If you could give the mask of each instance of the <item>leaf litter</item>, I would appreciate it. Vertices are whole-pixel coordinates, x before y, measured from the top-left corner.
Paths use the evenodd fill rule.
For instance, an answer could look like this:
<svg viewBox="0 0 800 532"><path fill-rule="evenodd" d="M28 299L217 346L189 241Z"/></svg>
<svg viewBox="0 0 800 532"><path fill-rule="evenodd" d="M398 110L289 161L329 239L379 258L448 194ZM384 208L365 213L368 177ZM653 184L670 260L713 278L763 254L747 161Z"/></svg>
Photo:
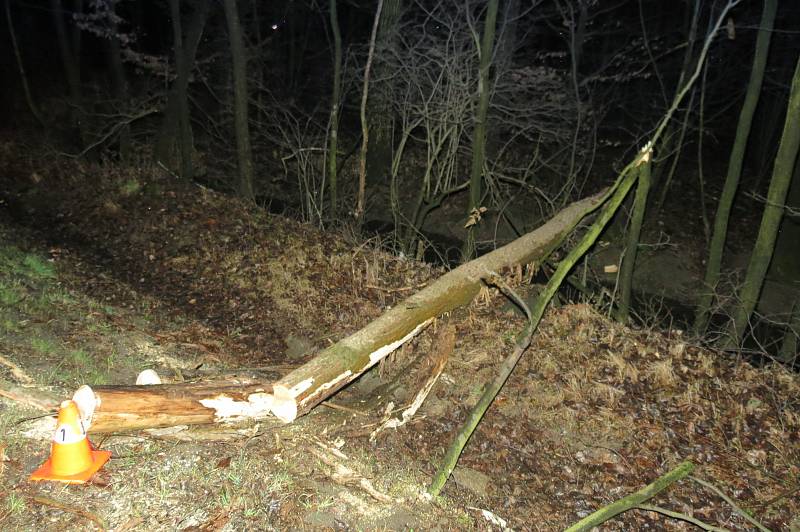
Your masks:
<svg viewBox="0 0 800 532"><path fill-rule="evenodd" d="M440 378L414 418L400 428L385 430L369 441L389 402L406 408L426 380L436 325L323 405L291 425L264 423L244 426L193 428L170 434L148 433L93 435L94 444L115 453L98 482L82 488L27 483L27 476L46 456L48 443L23 437L21 419L38 413L18 403L0 399L2 466L0 524L6 530L107 528L116 530L481 529L556 530L645 485L687 458L698 464L694 476L714 486L771 530L789 530L800 514L800 378L778 364L761 367L698 346L678 330L637 329L611 322L584 303L550 309L517 368L473 435L441 499L430 502L420 497L457 429L509 350L524 320L503 310L504 297L491 291L480 301L440 319L456 329L456 344ZM137 372L151 367L173 382L235 371L277 376L313 357L314 352L355 331L444 270L383 251L377 239L364 242L343 229L323 231L206 189L141 169L73 161L32 164L14 154L30 148L5 144L0 151L0 237L4 257L3 288L15 286L2 310L1 353L56 397L68 397L80 383L132 384ZM712 489L687 478L659 494L651 503L732 530L750 530L752 526ZM691 529L691 525L650 511L632 510L604 524L604 530ZM52 265L54 276L19 273L7 264L23 264L28 256ZM16 381L8 366L0 365L0 379Z"/></svg>

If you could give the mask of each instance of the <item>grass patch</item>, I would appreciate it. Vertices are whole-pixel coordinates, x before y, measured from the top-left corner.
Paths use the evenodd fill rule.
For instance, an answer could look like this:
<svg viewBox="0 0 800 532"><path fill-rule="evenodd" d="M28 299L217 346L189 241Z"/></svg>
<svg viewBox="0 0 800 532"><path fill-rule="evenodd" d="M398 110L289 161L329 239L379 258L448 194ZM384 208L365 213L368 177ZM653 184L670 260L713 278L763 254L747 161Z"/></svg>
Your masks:
<svg viewBox="0 0 800 532"><path fill-rule="evenodd" d="M89 354L82 350L78 349L79 350L71 350L68 354L68 359L72 365L73 365L77 368L82 369L88 367L92 361L92 359Z"/></svg>
<svg viewBox="0 0 800 532"><path fill-rule="evenodd" d="M6 502L6 508L8 512L12 515L20 513L26 510L26 502L24 497L17 493L12 491L8 495Z"/></svg>
<svg viewBox="0 0 800 532"><path fill-rule="evenodd" d="M38 255L31 253L27 253L12 245L0 245L0 271L8 276L24 277L30 280L53 279L56 274L53 265L44 258Z"/></svg>
<svg viewBox="0 0 800 532"><path fill-rule="evenodd" d="M121 186L119 190L121 195L125 197L131 196L137 193L142 189L142 185L138 180L134 178L130 178L125 181Z"/></svg>
<svg viewBox="0 0 800 532"><path fill-rule="evenodd" d="M41 354L46 355L51 355L55 354L58 350L58 345L51 339L39 337L35 337L30 340L30 344L31 348Z"/></svg>
<svg viewBox="0 0 800 532"><path fill-rule="evenodd" d="M7 307L16 307L23 299L24 295L22 287L18 282L4 282L0 281L0 305Z"/></svg>
<svg viewBox="0 0 800 532"><path fill-rule="evenodd" d="M58 305L70 305L76 302L75 298L66 290L62 288L57 288L52 290L47 290L42 296L42 302L49 306Z"/></svg>
<svg viewBox="0 0 800 532"><path fill-rule="evenodd" d="M36 255L30 254L26 254L22 260L24 274L33 279L51 279L55 278L55 270L52 264L48 262Z"/></svg>
<svg viewBox="0 0 800 532"><path fill-rule="evenodd" d="M0 330L5 335L16 333L22 330L22 325L19 321L8 316L2 316L0 319Z"/></svg>

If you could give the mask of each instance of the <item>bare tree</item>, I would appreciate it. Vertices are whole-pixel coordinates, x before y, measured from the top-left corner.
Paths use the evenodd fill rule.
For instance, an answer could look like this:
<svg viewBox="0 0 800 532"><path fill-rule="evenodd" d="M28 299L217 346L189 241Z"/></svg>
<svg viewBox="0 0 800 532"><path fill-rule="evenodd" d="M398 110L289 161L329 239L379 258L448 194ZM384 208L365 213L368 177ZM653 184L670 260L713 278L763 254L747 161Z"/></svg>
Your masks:
<svg viewBox="0 0 800 532"><path fill-rule="evenodd" d="M339 127L339 109L341 97L342 57L342 43L337 10L337 0L329 0L329 17L334 41L333 74L330 119L330 138L328 150L328 173L331 216L336 214L338 199L338 177L337 158Z"/></svg>
<svg viewBox="0 0 800 532"><path fill-rule="evenodd" d="M450 4L440 3L420 17L408 17L399 29L397 46L385 58L395 76L393 110L395 138L391 171L390 202L401 245L406 253L419 253L418 242L422 238L422 228L429 214L450 200L459 197L471 185L468 176L478 78L474 40L467 8L455 9ZM542 169L564 166L565 150L560 146L567 145L574 131L576 112L575 102L567 89L568 80L553 69L542 66L515 67L507 56L489 87L491 94L487 118L494 132L493 148L487 151L482 178L485 185L484 202L499 212L509 203L519 199L521 193L538 195L535 177ZM544 215L548 215L554 207L547 198ZM515 24L516 20L505 17L504 21Z"/></svg>
<svg viewBox="0 0 800 532"><path fill-rule="evenodd" d="M246 72L247 64L245 48L236 5L236 0L224 0L224 7L228 28L233 67L234 89L234 109L237 153L239 176L237 190L239 195L247 200L254 201L253 182L253 164L248 121L248 96Z"/></svg>
<svg viewBox="0 0 800 532"><path fill-rule="evenodd" d="M368 185L384 183L389 175L392 155L392 104L395 82L395 74L386 59L392 47L396 45L400 17L403 6L403 0L384 0L376 35L375 54L373 61L373 80L371 85L367 111L367 117L371 139L371 146L367 156L366 178Z"/></svg>
<svg viewBox="0 0 800 532"><path fill-rule="evenodd" d="M709 321L714 294L720 277L723 250L726 239L730 213L739 184L747 143L762 87L773 25L777 9L777 0L765 0L747 92L740 113L734 144L731 150L725 182L715 216L714 227L704 281L706 290L699 299L695 315L694 329L696 333L701 334L705 331Z"/></svg>
<svg viewBox="0 0 800 532"><path fill-rule="evenodd" d="M29 110L36 120L44 127L44 122L38 109L38 107L35 103L31 92L17 40L10 7L10 0L5 0L4 4L8 30L18 69L23 90Z"/></svg>
<svg viewBox="0 0 800 532"><path fill-rule="evenodd" d="M194 149L194 144L189 113L188 90L188 73L193 67L198 46L202 36L210 5L210 0L196 0L193 11L189 19L185 38L175 43L176 78L171 87L164 110L164 116L161 128L156 138L155 159L171 167L174 159L173 155L176 149L179 153L181 174L188 178L192 173L192 156ZM169 0L171 12L173 13L173 34L177 28L182 36L183 32L180 23L180 0ZM178 65L178 49L180 49L180 65Z"/></svg>
<svg viewBox="0 0 800 532"><path fill-rule="evenodd" d="M79 116L82 100L79 52L78 48L80 41L80 33L76 28L72 27L72 40L68 35L67 26L64 20L64 12L61 0L50 0L50 4L62 65L65 71L72 109L70 114L73 127L80 132L81 128L81 122ZM82 3L76 0L74 7L80 10Z"/></svg>
<svg viewBox="0 0 800 532"><path fill-rule="evenodd" d="M735 309L722 340L722 345L727 348L737 347L746 331L747 325L758 300L770 262L773 256L775 243L783 216L786 197L792 178L796 158L800 149L800 57L798 57L793 80L782 137L775 161L772 177L759 231L748 266L747 273L739 297L739 303Z"/></svg>
<svg viewBox="0 0 800 532"><path fill-rule="evenodd" d="M468 218L467 229L462 255L464 261L471 259L475 253L475 234L477 223L481 216L482 190L482 185L484 170L488 112L490 96L490 70L492 59L498 4L498 0L489 0L486 9L483 32L478 49L479 61L478 86L472 149L472 159L470 175L469 200L467 211Z"/></svg>
<svg viewBox="0 0 800 532"><path fill-rule="evenodd" d="M377 6L370 38L368 55L364 72L361 101L360 116L362 135L362 141L359 162L359 180L355 211L354 214L356 219L360 224L363 219L365 204L366 174L366 163L368 151L369 133L369 127L366 114L369 89L370 72L374 57L375 46L377 35L383 4L383 0L378 0Z"/></svg>

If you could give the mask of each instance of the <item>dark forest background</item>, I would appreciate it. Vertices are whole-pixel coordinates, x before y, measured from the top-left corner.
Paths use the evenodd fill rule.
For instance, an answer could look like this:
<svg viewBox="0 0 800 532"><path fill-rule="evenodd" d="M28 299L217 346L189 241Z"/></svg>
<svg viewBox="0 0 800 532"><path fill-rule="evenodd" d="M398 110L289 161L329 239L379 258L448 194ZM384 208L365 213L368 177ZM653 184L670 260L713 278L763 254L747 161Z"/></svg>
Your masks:
<svg viewBox="0 0 800 532"><path fill-rule="evenodd" d="M220 190L326 228L349 224L366 233L382 232L395 252L455 264L513 239L540 224L562 207L613 182L657 133L638 223L631 198L602 238L618 244L622 275L610 283L621 288L615 307L620 318L627 318L631 288L623 258L634 261L639 243L667 227L692 247L698 261L697 291L678 303L688 310L687 326L728 348L750 338L790 363L796 355L800 269L796 148L799 124L792 120L790 98L800 47L800 3L789 1L544 0L540 1L260 1L4 0L0 63L0 114L5 134L50 146L47 156L147 167ZM767 278L779 283L779 304L766 310L756 307ZM742 247L753 254L741 264L728 259L724 251ZM751 333L758 323L770 324L765 337ZM762 81L752 75L762 68Z"/></svg>

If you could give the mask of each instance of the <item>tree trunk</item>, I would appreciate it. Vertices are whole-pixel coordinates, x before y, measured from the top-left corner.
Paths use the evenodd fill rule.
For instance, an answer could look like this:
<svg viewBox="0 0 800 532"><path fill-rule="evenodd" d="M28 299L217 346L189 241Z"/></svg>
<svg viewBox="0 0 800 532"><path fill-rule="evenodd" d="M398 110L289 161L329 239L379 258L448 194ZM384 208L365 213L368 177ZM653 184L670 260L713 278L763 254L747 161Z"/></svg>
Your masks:
<svg viewBox="0 0 800 532"><path fill-rule="evenodd" d="M633 281L633 273L638 251L642 224L647 205L647 201L650 184L650 172L651 164L648 160L640 166L633 212L620 275L620 297L616 319L623 322L628 321Z"/></svg>
<svg viewBox="0 0 800 532"><path fill-rule="evenodd" d="M800 336L800 297L796 297L793 303L792 309L783 337L778 355L778 360L790 366L794 366L798 356L798 336Z"/></svg>
<svg viewBox="0 0 800 532"><path fill-rule="evenodd" d="M470 178L470 190L467 216L476 222L480 214L479 210L481 206L483 173L485 162L485 153L487 129L487 120L490 92L490 69L491 65L498 4L498 0L489 0L486 13L481 45L479 51L480 60L479 65L477 108L473 135L472 158ZM472 223L467 229L462 255L465 262L475 255L475 235L478 223Z"/></svg>
<svg viewBox="0 0 800 532"><path fill-rule="evenodd" d="M373 68L374 72L368 111L369 130L371 135L371 145L368 154L366 171L367 175L366 179L369 186L384 183L390 174L392 159L392 128L393 118L392 101L394 89L392 72L388 70L388 65L384 59L394 45L397 27L402 9L402 0L385 0L381 13L375 47L376 52Z"/></svg>
<svg viewBox="0 0 800 532"><path fill-rule="evenodd" d="M757 106L763 80L777 4L777 0L765 0L757 39L753 65L744 102L741 110L734 143L732 148L725 182L716 213L713 232L704 282L704 290L697 305L694 327L696 334L704 334L711 314L711 308L720 275L722 257L731 210L738 186L745 152L754 114Z"/></svg>
<svg viewBox="0 0 800 532"><path fill-rule="evenodd" d="M248 95L246 74L247 64L246 53L235 0L224 0L224 6L229 34L232 57L234 85L234 110L239 177L237 190L239 195L246 200L255 201L253 189L253 164L248 121Z"/></svg>
<svg viewBox="0 0 800 532"><path fill-rule="evenodd" d="M743 336L760 294L766 273L773 255L774 247L784 210L785 202L800 144L800 56L796 64L783 132L778 150L759 232L750 260L739 298L739 303L733 312L725 334L722 339L722 347L733 348L738 346Z"/></svg>
<svg viewBox="0 0 800 532"><path fill-rule="evenodd" d="M108 45L108 57L111 76L112 86L114 97L117 101L117 105L121 108L127 110L127 83L123 66L121 52L121 45L118 36L118 27L116 17L116 4L111 4L112 16L110 20L111 28L111 34ZM131 145L130 125L126 124L122 126L119 135L119 153L121 161L126 162L130 160L132 146Z"/></svg>
<svg viewBox="0 0 800 532"><path fill-rule="evenodd" d="M359 175L357 196L354 214L359 226L363 220L365 206L366 184L366 166L368 153L369 133L369 126L367 118L367 108L371 67L373 62L378 29L384 0L378 0L371 34L367 59L365 67L361 98L360 113L360 118L362 137L362 141L359 160Z"/></svg>
<svg viewBox="0 0 800 532"><path fill-rule="evenodd" d="M334 54L330 124L330 140L328 152L328 172L331 216L335 217L337 209L338 197L337 153L338 147L339 108L341 96L341 82L342 42L337 10L337 0L329 0L330 8L330 20L334 41Z"/></svg>
<svg viewBox="0 0 800 532"><path fill-rule="evenodd" d="M188 76L189 72L184 51L183 36L181 19L180 0L169 0L170 13L172 21L174 48L174 55L176 70L176 78L175 82L177 103L178 145L180 156L180 176L187 180L193 178L192 160L193 142L190 123L188 93Z"/></svg>
<svg viewBox="0 0 800 532"><path fill-rule="evenodd" d="M173 83L169 92L167 102L163 112L164 116L155 147L155 159L161 162L170 168L174 168L175 164L174 158L176 149L180 150L180 143L175 141L179 138L180 96L180 87L177 79ZM198 46L202 36L210 4L208 0L198 0L193 13L189 20L189 25L187 29L185 43L183 47L187 72L193 68ZM188 120L189 145L193 148L193 139L190 120ZM176 2L179 0L170 0Z"/></svg>
<svg viewBox="0 0 800 532"><path fill-rule="evenodd" d="M23 90L29 110L40 125L44 127L45 125L37 106L34 101L25 70L17 40L10 7L10 0L5 0L4 4L8 30L18 69Z"/></svg>
<svg viewBox="0 0 800 532"><path fill-rule="evenodd" d="M80 69L78 59L68 37L66 25L64 21L63 10L61 0L50 0L50 6L52 13L61 60L65 73L70 96L70 100L73 107L71 114L71 125L75 130L80 131L79 109L81 108L82 93L81 92ZM81 139L81 146L83 143L83 139Z"/></svg>
<svg viewBox="0 0 800 532"><path fill-rule="evenodd" d="M309 362L273 383L244 379L199 383L143 386L100 386L94 389L84 386L77 391L74 398L86 417L92 416L90 431L95 432L139 429L180 424L193 424L263 418L271 413L285 422L291 422L352 381L416 334L435 318L446 312L468 304L479 292L483 278L490 272L499 272L514 266L541 262L551 253L586 215L597 207L605 197L602 192L570 205L536 230L497 250L451 271L393 308L361 330L326 349Z"/></svg>
<svg viewBox="0 0 800 532"><path fill-rule="evenodd" d="M243 378L230 378L212 382L198 382L157 385L80 387L73 396L90 433L128 431L182 425L192 425L266 418L269 414L271 386Z"/></svg>

